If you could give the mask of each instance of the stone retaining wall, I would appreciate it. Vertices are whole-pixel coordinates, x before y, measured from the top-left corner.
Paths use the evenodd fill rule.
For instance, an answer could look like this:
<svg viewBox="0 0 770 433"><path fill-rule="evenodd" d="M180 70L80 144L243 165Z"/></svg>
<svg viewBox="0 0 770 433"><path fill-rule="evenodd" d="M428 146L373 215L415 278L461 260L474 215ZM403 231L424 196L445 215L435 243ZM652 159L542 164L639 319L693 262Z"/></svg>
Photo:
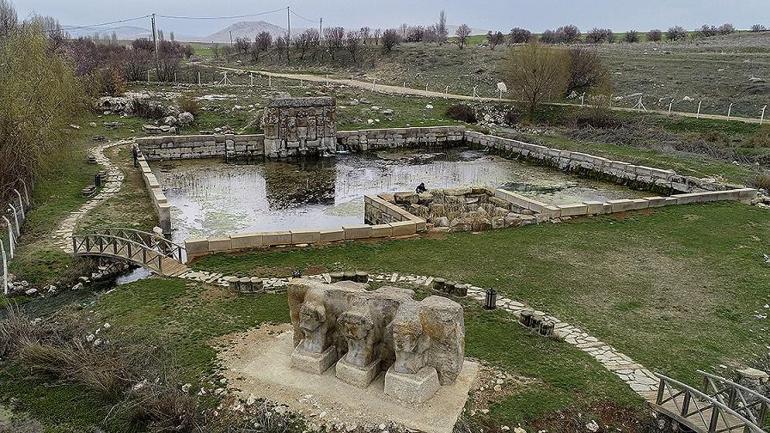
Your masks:
<svg viewBox="0 0 770 433"><path fill-rule="evenodd" d="M391 212L405 218L387 223L381 222L373 225L365 224L344 226L337 229L319 230L305 229L271 232L246 233L205 239L191 239L184 241L188 259L204 256L210 254L232 252L279 246L290 246L322 244L365 239L375 239L398 238L412 235L426 230L426 221L408 213L378 197L365 196L365 208L369 207L369 212L373 214L375 207L389 209L378 214L382 215Z"/></svg>
<svg viewBox="0 0 770 433"><path fill-rule="evenodd" d="M440 127L415 127L409 128L375 129L351 131L341 131L337 133L338 148L357 152L388 148L411 147L427 147L448 146L462 144L466 132L464 126L450 126Z"/></svg>
<svg viewBox="0 0 770 433"><path fill-rule="evenodd" d="M263 128L265 132L264 153L271 158L305 155L322 155L327 152L336 152L336 103L333 97L307 97L305 98L280 98L272 100L265 109L263 117Z"/></svg>
<svg viewBox="0 0 770 433"><path fill-rule="evenodd" d="M508 155L530 160L562 170L579 174L583 176L599 178L639 189L644 189L666 194L677 193L688 193L697 190L721 190L730 189L734 187L693 177L679 175L673 171L631 164L578 152L557 149L500 137L487 135L473 131L466 131L465 136L466 143L477 145L496 150Z"/></svg>
<svg viewBox="0 0 770 433"><path fill-rule="evenodd" d="M138 154L137 159L139 168L142 172L142 176L149 195L158 217L159 225L165 235L171 235L171 206L168 202L163 190L156 177L153 173L141 151L137 147Z"/></svg>

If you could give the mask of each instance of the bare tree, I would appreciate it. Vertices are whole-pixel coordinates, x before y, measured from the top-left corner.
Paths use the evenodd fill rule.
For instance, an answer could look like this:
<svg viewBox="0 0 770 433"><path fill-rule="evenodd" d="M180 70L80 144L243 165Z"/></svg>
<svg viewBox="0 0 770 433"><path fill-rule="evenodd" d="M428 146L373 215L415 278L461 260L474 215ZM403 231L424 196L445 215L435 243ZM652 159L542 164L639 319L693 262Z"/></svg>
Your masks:
<svg viewBox="0 0 770 433"><path fill-rule="evenodd" d="M364 45L368 44L371 36L371 29L368 27L362 27L359 32L360 34L361 39Z"/></svg>
<svg viewBox="0 0 770 433"><path fill-rule="evenodd" d="M307 29L296 37L293 42L295 47L300 53L300 59L303 60L307 51L316 46L320 43L320 38L318 30L312 29Z"/></svg>
<svg viewBox="0 0 770 433"><path fill-rule="evenodd" d="M379 29L375 29L373 35L375 45L379 45L382 34L382 30L378 28Z"/></svg>
<svg viewBox="0 0 770 433"><path fill-rule="evenodd" d="M597 51L592 49L574 47L569 50L570 74L570 80L564 94L567 95L573 92L580 93L592 93L610 94L610 72L605 68Z"/></svg>
<svg viewBox="0 0 770 433"><path fill-rule="evenodd" d="M686 39L688 35L687 30L680 26L675 26L670 28L667 32L667 39L673 41Z"/></svg>
<svg viewBox="0 0 770 433"><path fill-rule="evenodd" d="M401 43L401 38L400 31L395 29L389 29L384 32L382 36L382 40L383 50L388 53L392 51L397 45Z"/></svg>
<svg viewBox="0 0 770 433"><path fill-rule="evenodd" d="M245 37L238 37L235 41L235 48L238 53L247 54L251 44L249 40Z"/></svg>
<svg viewBox="0 0 770 433"><path fill-rule="evenodd" d="M657 29L652 29L654 30L650 30L647 34L647 40L651 42L657 42L661 41L663 37L663 33L661 30Z"/></svg>
<svg viewBox="0 0 770 433"><path fill-rule="evenodd" d="M361 36L359 32L348 32L345 38L345 48L351 55L353 62L357 62L357 58L356 56L360 48L361 42Z"/></svg>
<svg viewBox="0 0 770 433"><path fill-rule="evenodd" d="M550 96L561 96L567 87L569 80L569 57L565 50L534 43L518 48L511 49L511 56L504 62L505 81L516 98L526 101L529 115L533 116L538 106Z"/></svg>
<svg viewBox="0 0 770 433"><path fill-rule="evenodd" d="M471 30L469 26L465 24L461 24L458 28L456 32L457 40L458 45L461 50L467 44L467 40L471 33Z"/></svg>
<svg viewBox="0 0 770 433"><path fill-rule="evenodd" d="M489 31L486 37L491 50L495 50L496 46L503 44L505 41L505 37L503 33L499 31L495 32Z"/></svg>
<svg viewBox="0 0 770 433"><path fill-rule="evenodd" d="M252 55L255 61L259 61L259 56L261 52L266 52L271 47L272 43L272 36L269 32L263 31L256 36L254 44L252 48Z"/></svg>
<svg viewBox="0 0 770 433"><path fill-rule="evenodd" d="M18 24L18 19L17 14L14 8L11 3L7 0L0 0L0 36L9 36L12 31L17 28Z"/></svg>
<svg viewBox="0 0 770 433"><path fill-rule="evenodd" d="M447 39L448 35L448 31L446 21L446 14L443 9L440 13L439 20L435 27L436 32L439 44L443 44Z"/></svg>
<svg viewBox="0 0 770 433"><path fill-rule="evenodd" d="M332 27L324 29L324 38L326 42L332 60L334 60L337 51L342 48L344 42L345 32L344 28L340 27Z"/></svg>

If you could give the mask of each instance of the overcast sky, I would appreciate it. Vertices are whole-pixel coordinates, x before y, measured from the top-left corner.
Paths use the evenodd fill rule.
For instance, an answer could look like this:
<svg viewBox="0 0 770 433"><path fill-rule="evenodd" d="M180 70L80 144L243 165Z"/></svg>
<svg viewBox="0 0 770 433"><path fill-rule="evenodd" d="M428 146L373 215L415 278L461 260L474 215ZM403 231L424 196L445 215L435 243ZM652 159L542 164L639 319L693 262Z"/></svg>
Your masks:
<svg viewBox="0 0 770 433"><path fill-rule="evenodd" d="M616 31L631 29L646 30L681 25L691 29L707 23L716 25L729 22L741 29L759 23L770 27L770 0L474 0L316 0L296 1L274 0L64 0L13 0L22 19L34 13L56 17L64 25L88 25L154 13L170 15L205 16L223 16L251 14L290 6L299 14L316 22L323 16L325 24L342 26L350 28L366 25L375 28L393 27L403 23L429 24L435 21L441 8L446 10L449 24L468 24L473 28L507 30L516 26L525 27L537 32L569 23L577 24L584 31L593 27L609 27ZM159 19L159 27L179 34L198 35L208 34L241 20L262 20L286 27L286 11L258 17L245 19L200 21ZM291 24L296 27L315 26L294 16ZM149 19L131 23L148 28Z"/></svg>

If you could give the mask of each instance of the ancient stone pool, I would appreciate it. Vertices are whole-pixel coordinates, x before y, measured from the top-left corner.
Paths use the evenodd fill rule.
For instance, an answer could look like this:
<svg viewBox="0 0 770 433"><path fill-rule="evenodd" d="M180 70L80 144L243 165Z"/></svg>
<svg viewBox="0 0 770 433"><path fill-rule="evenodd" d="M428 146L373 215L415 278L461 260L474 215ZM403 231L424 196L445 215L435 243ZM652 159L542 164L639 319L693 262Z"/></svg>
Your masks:
<svg viewBox="0 0 770 433"><path fill-rule="evenodd" d="M206 237L247 232L270 231L308 228L323 229L363 223L363 195L397 191L412 191L422 182L429 189L476 185L513 190L550 204L562 204L585 201L604 201L616 199L641 197L646 195L615 184L584 179L545 167L521 163L479 151L462 147L432 152L422 150L388 151L360 154L342 154L332 158L299 162L269 162L249 164L231 164L214 160L189 160L156 162L151 165L172 207L172 222L175 240L180 241L193 237Z"/></svg>

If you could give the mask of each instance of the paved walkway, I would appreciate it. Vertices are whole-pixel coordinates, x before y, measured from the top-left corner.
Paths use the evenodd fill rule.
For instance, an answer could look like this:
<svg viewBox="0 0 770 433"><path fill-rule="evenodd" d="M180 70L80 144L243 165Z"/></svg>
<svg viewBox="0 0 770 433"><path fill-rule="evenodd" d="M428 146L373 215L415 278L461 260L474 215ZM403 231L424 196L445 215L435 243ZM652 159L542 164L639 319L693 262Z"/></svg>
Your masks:
<svg viewBox="0 0 770 433"><path fill-rule="evenodd" d="M555 337L587 353L608 370L617 376L635 392L647 401L654 402L658 384L658 380L652 372L608 344L603 342L577 327L540 311L534 311L537 315L542 315L544 319L555 323L554 332ZM403 283L427 287L431 287L435 277L393 274L372 274L369 279L376 282ZM217 273L191 270L179 275L179 278L212 284L228 288L227 276ZM520 319L522 311L531 309L524 304L498 295L498 307ZM284 290L291 278L271 278L264 280L264 287L266 291L275 293ZM468 291L468 297L483 303L485 298L486 289L471 286ZM331 281L329 274L306 276L306 278L323 280L327 282Z"/></svg>
<svg viewBox="0 0 770 433"><path fill-rule="evenodd" d="M516 102L511 99L503 99L484 97L476 97L465 95L422 90L405 87L379 84L350 79L332 78L317 75L290 73L280 73L261 70L255 70L216 66L216 68L224 71L243 72L284 79L297 80L320 83L332 83L370 90L385 94L421 96L435 98L449 98L458 100L496 102ZM612 110L617 111L643 113L651 113L663 115L673 115L683 117L715 120L736 121L747 123L760 124L760 118L750 118L711 114L704 114L676 111L669 113L665 110L646 110L622 107L611 107ZM551 103L548 105L576 107L580 107L580 104L556 103Z"/></svg>
<svg viewBox="0 0 770 433"><path fill-rule="evenodd" d="M119 141L106 143L89 149L89 155L94 157L97 163L106 169L107 173L107 178L102 187L96 195L92 197L77 210L70 213L60 224L58 229L54 232L53 237L56 245L69 254L73 254L72 241L72 236L81 217L100 204L118 193L123 183L125 177L121 170L104 155L104 151L114 146L127 144L131 141Z"/></svg>

